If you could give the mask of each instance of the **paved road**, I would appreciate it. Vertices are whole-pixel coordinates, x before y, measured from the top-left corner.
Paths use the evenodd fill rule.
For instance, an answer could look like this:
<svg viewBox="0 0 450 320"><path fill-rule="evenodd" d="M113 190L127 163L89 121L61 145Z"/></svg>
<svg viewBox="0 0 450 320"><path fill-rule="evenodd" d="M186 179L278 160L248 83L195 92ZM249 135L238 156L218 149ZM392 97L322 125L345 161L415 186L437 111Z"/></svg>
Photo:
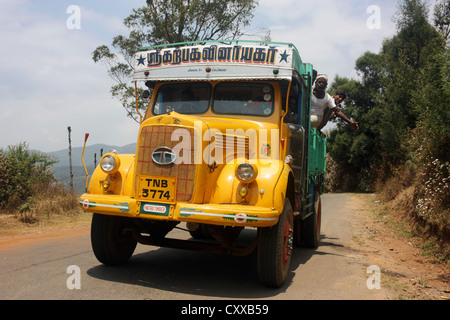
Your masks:
<svg viewBox="0 0 450 320"><path fill-rule="evenodd" d="M384 290L369 290L366 283L368 275L367 270L368 262L350 247L354 231L351 226L353 219L356 219L356 209L350 205L356 200L350 194L327 194L322 197L322 233L320 246L317 250L299 248L295 248L288 281L282 288L274 290L261 286L257 280L255 255L244 257L237 257L181 250L138 245L135 253L127 265L116 267L107 267L100 264L92 254L88 229L48 238L36 238L34 242L26 241L10 246L0 246L0 299L4 300L23 299L27 300L44 299L89 299L186 300L259 299L292 300L337 299L386 299ZM176 237L187 232L178 230L170 232L169 237ZM76 284L80 284L80 288L68 289ZM251 236L253 231L249 230L246 236ZM69 266L77 266L71 270ZM79 275L79 283L75 277Z"/></svg>

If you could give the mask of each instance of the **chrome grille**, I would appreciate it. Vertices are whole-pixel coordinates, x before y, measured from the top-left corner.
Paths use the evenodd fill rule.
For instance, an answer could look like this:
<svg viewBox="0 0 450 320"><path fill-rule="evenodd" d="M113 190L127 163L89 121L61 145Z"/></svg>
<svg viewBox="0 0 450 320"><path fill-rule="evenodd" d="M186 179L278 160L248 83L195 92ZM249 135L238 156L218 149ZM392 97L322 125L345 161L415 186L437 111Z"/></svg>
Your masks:
<svg viewBox="0 0 450 320"><path fill-rule="evenodd" d="M191 138L190 149L183 149L183 152L190 152L190 159L189 163L174 164L167 166L162 166L153 162L152 157L152 153L156 148L164 146L172 149L180 143L180 141L171 141L172 133L180 127L161 125L145 126L141 131L137 156L136 181L139 181L138 176L142 175L168 177L176 177L177 181L176 190L176 200L186 202L190 201L194 192L195 180L195 171L196 169L194 161L194 128L182 128L183 132Z"/></svg>

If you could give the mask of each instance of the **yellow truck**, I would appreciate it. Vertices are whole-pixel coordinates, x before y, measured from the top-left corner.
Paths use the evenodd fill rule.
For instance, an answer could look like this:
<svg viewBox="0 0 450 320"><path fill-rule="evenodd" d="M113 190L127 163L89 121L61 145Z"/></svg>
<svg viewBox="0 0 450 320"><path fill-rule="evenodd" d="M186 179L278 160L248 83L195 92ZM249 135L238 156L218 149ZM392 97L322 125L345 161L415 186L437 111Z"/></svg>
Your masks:
<svg viewBox="0 0 450 320"><path fill-rule="evenodd" d="M312 64L303 63L295 46L288 43L235 40L230 41L208 41L172 44L143 48L135 55L134 79L137 105L138 83L145 89L143 96L149 104L144 115L137 110L141 118L135 154L120 154L113 152L105 154L90 178L86 192L80 198L80 205L86 212L92 212L91 240L94 254L101 263L108 265L122 264L130 259L138 243L149 245L246 256L255 251L260 282L270 287L279 287L284 284L288 273L294 246L318 247L320 237L321 210L320 199L325 173L326 141L310 124L310 110L313 76ZM183 239L171 238L168 234L176 227L190 233ZM239 238L245 228L252 237L243 245Z"/></svg>

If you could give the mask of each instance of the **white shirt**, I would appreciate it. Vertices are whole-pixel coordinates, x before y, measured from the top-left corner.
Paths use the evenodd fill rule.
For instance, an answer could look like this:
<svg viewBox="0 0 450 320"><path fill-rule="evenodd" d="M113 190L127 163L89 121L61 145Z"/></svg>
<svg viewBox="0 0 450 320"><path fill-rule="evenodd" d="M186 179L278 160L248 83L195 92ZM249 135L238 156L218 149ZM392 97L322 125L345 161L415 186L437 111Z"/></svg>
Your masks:
<svg viewBox="0 0 450 320"><path fill-rule="evenodd" d="M319 126L322 121L324 114L324 113L327 108L331 109L335 107L336 107L334 100L328 93L325 93L325 97L323 99L319 99L314 96L314 94L312 95L311 106L311 125L316 128Z"/></svg>

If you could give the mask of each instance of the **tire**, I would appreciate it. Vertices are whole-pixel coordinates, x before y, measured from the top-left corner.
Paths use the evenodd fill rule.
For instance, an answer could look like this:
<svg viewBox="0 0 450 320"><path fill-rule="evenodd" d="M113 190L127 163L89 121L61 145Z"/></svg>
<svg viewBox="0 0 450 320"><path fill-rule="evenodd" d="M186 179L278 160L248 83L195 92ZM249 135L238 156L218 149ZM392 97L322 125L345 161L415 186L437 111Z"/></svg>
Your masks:
<svg viewBox="0 0 450 320"><path fill-rule="evenodd" d="M189 231L190 234L192 238L197 239L213 239L206 226L207 225L201 224L199 224L197 229L195 230Z"/></svg>
<svg viewBox="0 0 450 320"><path fill-rule="evenodd" d="M303 242L302 235L302 221L300 216L295 219L294 220L294 237L293 242L294 240L294 246L298 247L302 246L302 240Z"/></svg>
<svg viewBox="0 0 450 320"><path fill-rule="evenodd" d="M126 263L133 254L137 244L137 242L128 235L123 233L124 229L133 225L126 218L97 214L93 214L91 226L91 242L94 253L98 261L106 265L118 265Z"/></svg>
<svg viewBox="0 0 450 320"><path fill-rule="evenodd" d="M277 225L269 228L260 228L258 231L258 248L257 252L258 272L259 279L261 283L269 287L279 288L285 283L289 270L292 252L293 240L293 211L290 201L286 199L284 208Z"/></svg>
<svg viewBox="0 0 450 320"><path fill-rule="evenodd" d="M303 241L305 246L311 248L318 248L320 240L321 218L321 204L320 193L317 191L315 191L314 196L314 207L313 214L305 219L302 224L303 225L302 232Z"/></svg>

